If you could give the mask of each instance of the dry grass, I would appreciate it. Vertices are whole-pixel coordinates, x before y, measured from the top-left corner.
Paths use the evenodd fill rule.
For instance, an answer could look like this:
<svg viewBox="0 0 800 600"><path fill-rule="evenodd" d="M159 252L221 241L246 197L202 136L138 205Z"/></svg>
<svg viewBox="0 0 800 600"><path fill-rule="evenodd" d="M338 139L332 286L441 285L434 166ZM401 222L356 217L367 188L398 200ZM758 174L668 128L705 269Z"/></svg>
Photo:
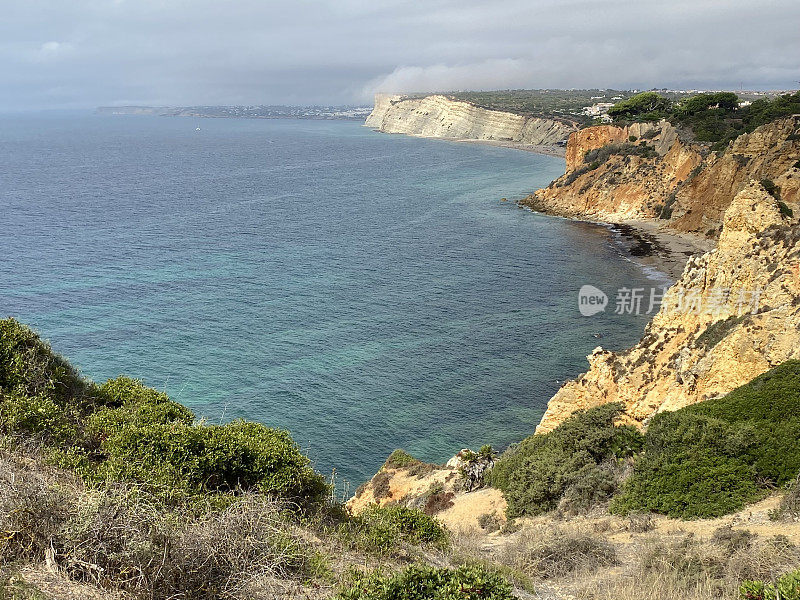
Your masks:
<svg viewBox="0 0 800 600"><path fill-rule="evenodd" d="M792 483L792 484L782 498L779 507L771 516L776 520L800 521L800 476Z"/></svg>
<svg viewBox="0 0 800 600"><path fill-rule="evenodd" d="M531 577L543 579L557 579L587 571L591 571L612 566L617 562L617 557L615 547L598 536L589 533L558 527L539 527L523 530L513 536L503 548L498 557L500 562L522 572Z"/></svg>
<svg viewBox="0 0 800 600"><path fill-rule="evenodd" d="M58 475L51 470L38 468L34 462L0 451L0 565L21 559L42 560L60 531L71 516L74 509L69 500L69 495L62 490ZM69 484L68 478L64 483Z"/></svg>
<svg viewBox="0 0 800 600"><path fill-rule="evenodd" d="M262 495L244 495L236 499L228 498L228 507L216 509L206 506L167 507L158 498L133 485L107 485L97 489L84 489L78 481L36 460L0 451L0 567L38 563L47 560L52 567L75 581L87 583L100 588L124 590L139 598L236 598L253 596L254 582L260 582L264 590L290 587L301 580L311 579L325 572L326 565L316 550L311 535L287 518L284 504Z"/></svg>
<svg viewBox="0 0 800 600"><path fill-rule="evenodd" d="M738 586L746 579L774 580L800 562L800 551L780 538L758 539L753 535L722 527L707 541L696 540L692 535L681 536L672 541L655 535L647 536L643 542L630 549L628 564L619 572L608 573L582 581L573 582L575 595L580 598L596 600L707 600L738 597Z"/></svg>
<svg viewBox="0 0 800 600"><path fill-rule="evenodd" d="M64 546L58 557L58 562L72 578L102 587L109 585L134 592L139 596L150 598L236 598L254 579L271 580L289 580L311 574L319 568L315 553L304 540L302 534L284 519L282 505L266 497L254 495L243 496L225 510L209 512L199 519L186 518L183 514L165 512L163 507L134 488L120 487L99 492L87 500L80 514L65 532Z"/></svg>

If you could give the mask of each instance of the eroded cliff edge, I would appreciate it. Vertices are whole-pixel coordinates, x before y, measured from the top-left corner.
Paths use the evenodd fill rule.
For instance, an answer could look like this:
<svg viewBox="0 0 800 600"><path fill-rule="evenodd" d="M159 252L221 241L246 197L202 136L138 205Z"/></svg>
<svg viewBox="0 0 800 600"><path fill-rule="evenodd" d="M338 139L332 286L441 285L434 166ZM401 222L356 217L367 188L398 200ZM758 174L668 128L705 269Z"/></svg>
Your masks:
<svg viewBox="0 0 800 600"><path fill-rule="evenodd" d="M536 191L520 203L538 211L564 216L610 222L641 219L652 219L674 230L701 234L714 238L718 236L725 211L745 184L751 180L767 180L779 188L781 201L789 208L796 210L800 201L800 170L796 167L800 152L800 115L777 120L738 137L721 153L711 152L707 145L691 142L668 122L638 123L623 127L609 125L586 128L571 134L567 145L565 174L547 187Z"/></svg>
<svg viewBox="0 0 800 600"><path fill-rule="evenodd" d="M644 336L632 349L613 353L598 346L588 358L590 367L587 372L564 385L549 402L537 432L550 431L575 411L610 402L623 402L629 419L643 424L656 412L675 409L725 394L786 360L800 357L800 237L800 226L794 218L782 213L777 201L754 179L737 194L725 213L718 245L713 251L690 259L681 278L665 293L660 310L646 329Z"/></svg>
<svg viewBox="0 0 800 600"><path fill-rule="evenodd" d="M469 103L450 99L443 95L433 95L420 98L405 97L400 95L377 94L373 111L365 121L365 125L386 133L397 133L425 137L510 143L528 146L544 146L559 147L576 128L575 124L564 121L534 117L477 107Z"/></svg>

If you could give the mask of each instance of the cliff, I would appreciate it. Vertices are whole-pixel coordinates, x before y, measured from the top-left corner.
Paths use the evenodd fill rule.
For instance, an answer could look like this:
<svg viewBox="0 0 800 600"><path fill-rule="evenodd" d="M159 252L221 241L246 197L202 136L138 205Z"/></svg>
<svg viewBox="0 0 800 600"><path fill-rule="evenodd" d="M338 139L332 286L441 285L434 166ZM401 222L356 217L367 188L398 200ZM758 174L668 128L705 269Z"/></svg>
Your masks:
<svg viewBox="0 0 800 600"><path fill-rule="evenodd" d="M800 158L800 116L790 116L765 125L736 139L720 154L709 152L707 146L682 140L675 128L665 121L655 124L634 124L628 127L604 126L590 127L570 134L567 146L565 175L523 200L522 204L539 211L557 215L613 222L630 219L656 219L676 230L717 236L724 212L740 189L750 180L771 179L780 189L781 200L794 210L800 201L800 170L795 166Z"/></svg>
<svg viewBox="0 0 800 600"><path fill-rule="evenodd" d="M800 251L797 247L800 226L782 213L776 200L758 182L752 181L739 191L726 211L717 248L703 256L691 258L681 278L664 296L661 309L647 328L641 341L631 349L617 353L597 347L588 358L590 367L586 373L563 386L550 401L536 432L550 431L574 411L610 402L623 402L629 418L643 424L656 412L670 410L723 395L786 360L800 357Z"/></svg>
<svg viewBox="0 0 800 600"><path fill-rule="evenodd" d="M565 140L569 134L575 130L575 125L553 119L546 119L481 108L465 102L452 100L442 95L433 95L421 98L410 98L397 95L376 94L373 112L366 118L365 125L386 133L399 133L423 137L510 142L527 145L554 145Z"/></svg>

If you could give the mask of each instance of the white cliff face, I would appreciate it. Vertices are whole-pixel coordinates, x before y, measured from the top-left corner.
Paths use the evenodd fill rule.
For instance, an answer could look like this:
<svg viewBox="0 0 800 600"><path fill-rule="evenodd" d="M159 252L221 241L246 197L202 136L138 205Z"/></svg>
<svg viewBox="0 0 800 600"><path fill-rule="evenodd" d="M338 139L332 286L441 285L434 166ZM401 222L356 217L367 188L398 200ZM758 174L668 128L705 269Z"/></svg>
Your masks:
<svg viewBox="0 0 800 600"><path fill-rule="evenodd" d="M495 141L534 145L551 145L564 140L575 130L575 126L557 121L480 108L466 102L455 101L441 95L434 95L421 98L405 98L401 96L377 94L374 109L367 119L365 125L386 133L399 133L424 137Z"/></svg>
<svg viewBox="0 0 800 600"><path fill-rule="evenodd" d="M718 247L705 255L690 259L681 278L665 296L661 309L647 328L641 341L629 350L617 353L598 348L589 356L590 370L562 387L550 401L537 432L549 432L574 411L610 402L622 402L631 421L642 423L659 411L676 409L727 393L786 360L800 358L800 226L782 214L776 201L759 183L752 181L737 194L725 213Z"/></svg>

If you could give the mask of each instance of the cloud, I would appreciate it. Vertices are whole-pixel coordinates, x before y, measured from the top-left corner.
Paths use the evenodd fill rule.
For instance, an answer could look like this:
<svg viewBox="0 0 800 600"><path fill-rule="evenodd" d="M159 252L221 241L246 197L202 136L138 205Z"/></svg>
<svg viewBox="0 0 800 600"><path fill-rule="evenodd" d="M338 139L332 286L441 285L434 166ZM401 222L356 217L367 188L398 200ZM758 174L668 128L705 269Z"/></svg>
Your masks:
<svg viewBox="0 0 800 600"><path fill-rule="evenodd" d="M536 85L534 73L529 63L518 59L493 59L472 63L452 65L438 64L427 66L404 66L396 68L389 74L373 79L363 87L363 96L370 97L377 92L397 92L401 93L522 88Z"/></svg>
<svg viewBox="0 0 800 600"><path fill-rule="evenodd" d="M3 67L0 108L89 107L123 102L181 105L195 104L346 103L366 101L374 90L417 91L534 87L659 87L663 86L793 88L800 79L800 39L795 28L800 19L798 0L669 0L496 0L430 0L423 4L402 0L299 0L279 5L261 0L117 0L38 0L6 4L0 23L0 63Z"/></svg>
<svg viewBox="0 0 800 600"><path fill-rule="evenodd" d="M36 56L39 61L49 61L57 59L71 52L74 48L73 44L55 41L49 41L42 44L41 45Z"/></svg>

